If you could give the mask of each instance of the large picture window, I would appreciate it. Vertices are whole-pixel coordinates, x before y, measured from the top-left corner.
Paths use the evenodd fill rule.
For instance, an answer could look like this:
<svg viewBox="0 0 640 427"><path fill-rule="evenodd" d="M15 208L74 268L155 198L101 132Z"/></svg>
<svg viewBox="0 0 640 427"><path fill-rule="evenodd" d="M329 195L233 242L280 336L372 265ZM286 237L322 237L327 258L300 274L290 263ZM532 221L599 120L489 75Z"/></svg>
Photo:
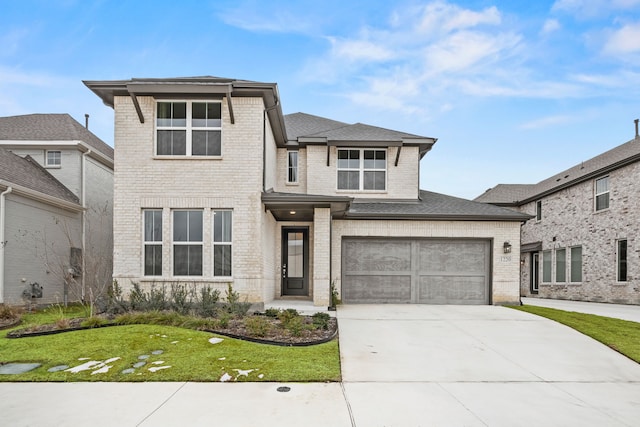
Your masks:
<svg viewBox="0 0 640 427"><path fill-rule="evenodd" d="M144 232L144 276L158 276L162 275L162 210L143 210Z"/></svg>
<svg viewBox="0 0 640 427"><path fill-rule="evenodd" d="M607 176L602 178L595 180L595 210L598 211L610 208L609 207L609 177Z"/></svg>
<svg viewBox="0 0 640 427"><path fill-rule="evenodd" d="M337 188L340 190L351 190L360 191L365 190L372 191L382 191L386 190L386 150L358 149L338 149L337 174Z"/></svg>
<svg viewBox="0 0 640 427"><path fill-rule="evenodd" d="M228 277L232 276L232 211L228 210L213 210L213 276L219 276Z"/></svg>
<svg viewBox="0 0 640 427"><path fill-rule="evenodd" d="M200 210L178 210L173 212L173 272L175 276L202 276L203 272L203 212Z"/></svg>
<svg viewBox="0 0 640 427"><path fill-rule="evenodd" d="M156 155L161 156L221 156L221 102L216 101L208 102L192 102L183 101L179 102L157 102L156 135Z"/></svg>

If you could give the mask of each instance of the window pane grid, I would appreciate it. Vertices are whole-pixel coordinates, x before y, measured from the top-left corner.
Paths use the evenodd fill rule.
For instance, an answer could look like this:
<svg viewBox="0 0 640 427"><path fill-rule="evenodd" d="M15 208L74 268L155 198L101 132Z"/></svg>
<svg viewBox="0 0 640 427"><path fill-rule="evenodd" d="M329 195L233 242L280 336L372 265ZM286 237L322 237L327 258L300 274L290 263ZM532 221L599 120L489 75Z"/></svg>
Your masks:
<svg viewBox="0 0 640 427"><path fill-rule="evenodd" d="M542 260L543 258L542 267L542 281L545 283L550 283L551 281L551 251L547 250L542 252Z"/></svg>
<svg viewBox="0 0 640 427"><path fill-rule="evenodd" d="M47 151L46 156L46 162L47 166L60 166L61 164L61 151Z"/></svg>
<svg viewBox="0 0 640 427"><path fill-rule="evenodd" d="M222 124L221 113L222 108L220 102L157 102L156 135L156 154L160 156L221 156L221 128Z"/></svg>
<svg viewBox="0 0 640 427"><path fill-rule="evenodd" d="M556 282L566 282L566 249L557 249L556 252Z"/></svg>
<svg viewBox="0 0 640 427"><path fill-rule="evenodd" d="M609 176L595 180L595 210L597 211L609 208Z"/></svg>
<svg viewBox="0 0 640 427"><path fill-rule="evenodd" d="M162 241L162 210L143 210L144 242L144 276L158 276L162 275L162 254L163 250Z"/></svg>
<svg viewBox="0 0 640 427"><path fill-rule="evenodd" d="M627 282L627 240L618 240L617 245L617 282Z"/></svg>
<svg viewBox="0 0 640 427"><path fill-rule="evenodd" d="M232 276L232 211L228 210L213 210L213 275L216 276L228 277Z"/></svg>
<svg viewBox="0 0 640 427"><path fill-rule="evenodd" d="M337 188L341 190L367 190L382 191L386 190L386 150L350 149L338 149L337 176Z"/></svg>
<svg viewBox="0 0 640 427"><path fill-rule="evenodd" d="M288 151L288 169L287 182L292 183L298 183L298 151Z"/></svg>
<svg viewBox="0 0 640 427"><path fill-rule="evenodd" d="M570 274L570 281L574 283L582 282L582 247L578 246L578 247L571 247Z"/></svg>
<svg viewBox="0 0 640 427"><path fill-rule="evenodd" d="M203 239L203 212L200 210L196 211L173 211L173 227L174 275L179 276L201 276L203 273L202 267Z"/></svg>

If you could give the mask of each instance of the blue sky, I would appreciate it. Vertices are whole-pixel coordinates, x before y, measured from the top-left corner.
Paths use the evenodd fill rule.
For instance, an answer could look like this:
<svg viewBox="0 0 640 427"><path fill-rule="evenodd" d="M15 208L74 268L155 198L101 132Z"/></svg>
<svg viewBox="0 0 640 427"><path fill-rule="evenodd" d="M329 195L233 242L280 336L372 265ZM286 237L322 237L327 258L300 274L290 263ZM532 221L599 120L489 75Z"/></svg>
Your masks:
<svg viewBox="0 0 640 427"><path fill-rule="evenodd" d="M189 1L20 1L0 0L0 116L67 112L83 124L85 112L90 114L90 129L107 143L113 145L113 113L81 81L140 77L217 76L278 83L285 114L300 111L351 123L358 122L438 138L438 142L421 163L421 188L471 199L498 183L533 183L634 138L634 119L640 117L640 0L433 1L329 0L319 1L247 0Z"/></svg>

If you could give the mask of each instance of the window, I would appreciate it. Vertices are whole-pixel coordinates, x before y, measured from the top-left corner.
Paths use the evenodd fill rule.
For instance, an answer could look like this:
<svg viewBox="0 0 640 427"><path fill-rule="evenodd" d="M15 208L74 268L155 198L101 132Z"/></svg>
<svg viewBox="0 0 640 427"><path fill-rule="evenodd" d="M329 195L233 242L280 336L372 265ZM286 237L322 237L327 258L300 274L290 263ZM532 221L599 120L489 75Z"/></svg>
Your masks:
<svg viewBox="0 0 640 427"><path fill-rule="evenodd" d="M556 271L555 282L566 282L566 249L556 249Z"/></svg>
<svg viewBox="0 0 640 427"><path fill-rule="evenodd" d="M221 156L221 102L189 102L183 101L181 102L157 102L157 116L156 125L157 129L156 154L160 156Z"/></svg>
<svg viewBox="0 0 640 427"><path fill-rule="evenodd" d="M288 170L287 175L287 183L298 183L298 151L287 151L287 166Z"/></svg>
<svg viewBox="0 0 640 427"><path fill-rule="evenodd" d="M542 218L542 201L537 201L536 204L536 221L540 221Z"/></svg>
<svg viewBox="0 0 640 427"><path fill-rule="evenodd" d="M617 241L617 282L627 282L627 239L622 239Z"/></svg>
<svg viewBox="0 0 640 427"><path fill-rule="evenodd" d="M609 208L609 176L595 180L595 210L598 211L603 210Z"/></svg>
<svg viewBox="0 0 640 427"><path fill-rule="evenodd" d="M547 250L542 252L542 259L543 257L542 267L543 271L542 272L542 281L545 283L550 283L551 281L551 270L552 262L551 257L552 255L550 250Z"/></svg>
<svg viewBox="0 0 640 427"><path fill-rule="evenodd" d="M200 210L193 210L183 211L173 211L173 272L175 276L202 276L203 246L203 212Z"/></svg>
<svg viewBox="0 0 640 427"><path fill-rule="evenodd" d="M61 166L61 151L54 151L48 150L50 151L46 151L46 166L49 167L57 167Z"/></svg>
<svg viewBox="0 0 640 427"><path fill-rule="evenodd" d="M354 149L338 149L337 175L337 188L341 190L365 190L384 191L386 188L386 150Z"/></svg>
<svg viewBox="0 0 640 427"><path fill-rule="evenodd" d="M213 272L213 276L221 276L228 277L232 276L232 211L228 210L213 210L213 263L214 267Z"/></svg>
<svg viewBox="0 0 640 427"><path fill-rule="evenodd" d="M162 275L162 210L143 210L144 232L144 276L158 276Z"/></svg>
<svg viewBox="0 0 640 427"><path fill-rule="evenodd" d="M570 249L570 282L575 283L582 282L582 246L577 246Z"/></svg>

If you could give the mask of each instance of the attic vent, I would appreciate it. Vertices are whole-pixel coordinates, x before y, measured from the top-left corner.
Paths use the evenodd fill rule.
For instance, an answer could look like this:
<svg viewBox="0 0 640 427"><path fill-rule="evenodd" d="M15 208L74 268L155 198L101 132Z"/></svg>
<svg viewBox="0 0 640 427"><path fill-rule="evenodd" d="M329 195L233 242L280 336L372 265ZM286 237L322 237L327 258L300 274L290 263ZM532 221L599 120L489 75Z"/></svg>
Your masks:
<svg viewBox="0 0 640 427"><path fill-rule="evenodd" d="M569 175L565 175L564 177L565 179L569 177Z"/></svg>

